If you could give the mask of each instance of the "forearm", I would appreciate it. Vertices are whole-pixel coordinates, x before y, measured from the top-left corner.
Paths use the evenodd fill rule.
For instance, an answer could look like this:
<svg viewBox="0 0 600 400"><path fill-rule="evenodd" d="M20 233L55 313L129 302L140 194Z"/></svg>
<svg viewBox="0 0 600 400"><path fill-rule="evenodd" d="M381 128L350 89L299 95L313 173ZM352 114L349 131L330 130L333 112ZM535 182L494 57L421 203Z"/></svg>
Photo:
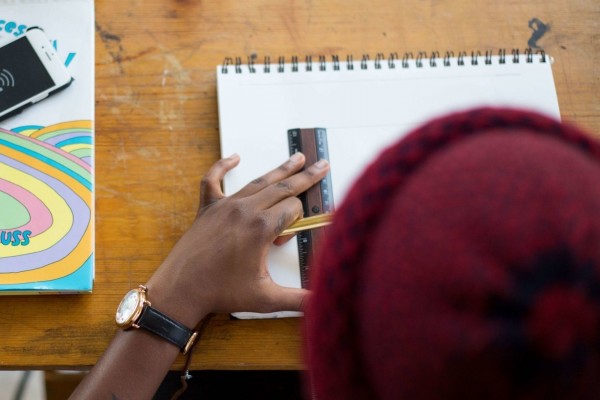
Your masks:
<svg viewBox="0 0 600 400"><path fill-rule="evenodd" d="M71 399L148 399L152 397L181 350L177 346L154 334L144 329L131 328L126 330L119 330L106 351L79 387L72 395ZM199 308L189 301L189 296L181 291L172 289L173 280L168 278L168 274L157 272L146 285L148 289L148 298L152 306L191 329L195 328L198 323L208 312ZM158 271L170 271L169 265L165 264Z"/></svg>
<svg viewBox="0 0 600 400"><path fill-rule="evenodd" d="M152 397L179 353L179 349L172 344L146 331L134 329L126 331L119 331L114 338L106 351L82 383L72 395L70 399L148 399Z"/></svg>

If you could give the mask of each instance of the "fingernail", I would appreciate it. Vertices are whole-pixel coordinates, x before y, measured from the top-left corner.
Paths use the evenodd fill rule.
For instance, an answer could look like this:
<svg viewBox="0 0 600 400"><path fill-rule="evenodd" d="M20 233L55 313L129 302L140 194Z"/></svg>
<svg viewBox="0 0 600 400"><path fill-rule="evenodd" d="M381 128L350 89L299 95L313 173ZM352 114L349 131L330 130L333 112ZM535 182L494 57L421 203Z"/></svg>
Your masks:
<svg viewBox="0 0 600 400"><path fill-rule="evenodd" d="M235 153L226 158L231 160L238 159L240 157L239 154Z"/></svg>
<svg viewBox="0 0 600 400"><path fill-rule="evenodd" d="M290 158L290 161L294 163L298 162L303 158L303 154L299 152L295 152Z"/></svg>
<svg viewBox="0 0 600 400"><path fill-rule="evenodd" d="M313 165L320 169L324 168L329 164L327 160L323 159L322 159L318 161Z"/></svg>

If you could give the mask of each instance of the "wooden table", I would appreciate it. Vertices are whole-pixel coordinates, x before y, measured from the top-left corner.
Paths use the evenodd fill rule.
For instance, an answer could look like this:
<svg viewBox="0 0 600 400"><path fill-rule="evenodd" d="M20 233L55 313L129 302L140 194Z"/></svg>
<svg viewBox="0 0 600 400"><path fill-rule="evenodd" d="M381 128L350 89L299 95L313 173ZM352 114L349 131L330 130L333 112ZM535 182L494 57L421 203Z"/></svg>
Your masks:
<svg viewBox="0 0 600 400"><path fill-rule="evenodd" d="M551 27L536 43L555 58L553 68L562 117L600 134L600 36L598 27L600 4L597 0L559 1L497 1L477 2L466 0L401 1L381 0L359 1L306 1L96 0L96 281L93 295L18 297L0 297L0 368L13 369L85 368L94 364L114 334L114 309L125 292L148 278L194 218L199 192L198 180L219 156L219 137L215 68L224 58L256 54L259 59L311 55L355 55L398 52L482 50L526 48L534 30L527 25L534 17ZM194 356L194 369L301 369L300 320L232 321L221 315L210 324Z"/></svg>

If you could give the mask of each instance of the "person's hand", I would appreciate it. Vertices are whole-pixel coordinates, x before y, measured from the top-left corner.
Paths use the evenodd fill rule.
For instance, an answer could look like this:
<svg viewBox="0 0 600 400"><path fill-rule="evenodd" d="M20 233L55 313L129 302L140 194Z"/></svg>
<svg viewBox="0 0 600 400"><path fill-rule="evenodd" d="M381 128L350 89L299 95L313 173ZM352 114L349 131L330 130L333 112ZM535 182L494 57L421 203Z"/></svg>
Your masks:
<svg viewBox="0 0 600 400"><path fill-rule="evenodd" d="M238 165L240 158L236 155L221 160L214 164L202 180L200 207L194 222L147 284L150 299L158 309L177 318L188 326L193 326L205 315L211 312L234 312L238 311L269 312L284 310L295 311L301 309L307 290L282 287L273 282L268 272L267 255L271 244L286 241L278 236L284 229L303 215L302 204L296 196L321 180L330 168L326 161L319 162L300 172L305 162L303 154L297 153L282 165L248 184L233 196L225 197L221 189L221 182L226 173Z"/></svg>

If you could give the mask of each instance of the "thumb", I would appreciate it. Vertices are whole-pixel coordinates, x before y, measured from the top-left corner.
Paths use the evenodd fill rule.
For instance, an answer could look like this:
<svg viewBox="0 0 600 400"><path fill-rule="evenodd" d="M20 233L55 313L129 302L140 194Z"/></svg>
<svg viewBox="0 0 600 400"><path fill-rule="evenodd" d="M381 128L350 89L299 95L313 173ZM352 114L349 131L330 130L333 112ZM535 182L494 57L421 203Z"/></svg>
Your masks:
<svg viewBox="0 0 600 400"><path fill-rule="evenodd" d="M272 311L303 311L304 304L310 292L308 290L304 289L275 286L271 295Z"/></svg>

